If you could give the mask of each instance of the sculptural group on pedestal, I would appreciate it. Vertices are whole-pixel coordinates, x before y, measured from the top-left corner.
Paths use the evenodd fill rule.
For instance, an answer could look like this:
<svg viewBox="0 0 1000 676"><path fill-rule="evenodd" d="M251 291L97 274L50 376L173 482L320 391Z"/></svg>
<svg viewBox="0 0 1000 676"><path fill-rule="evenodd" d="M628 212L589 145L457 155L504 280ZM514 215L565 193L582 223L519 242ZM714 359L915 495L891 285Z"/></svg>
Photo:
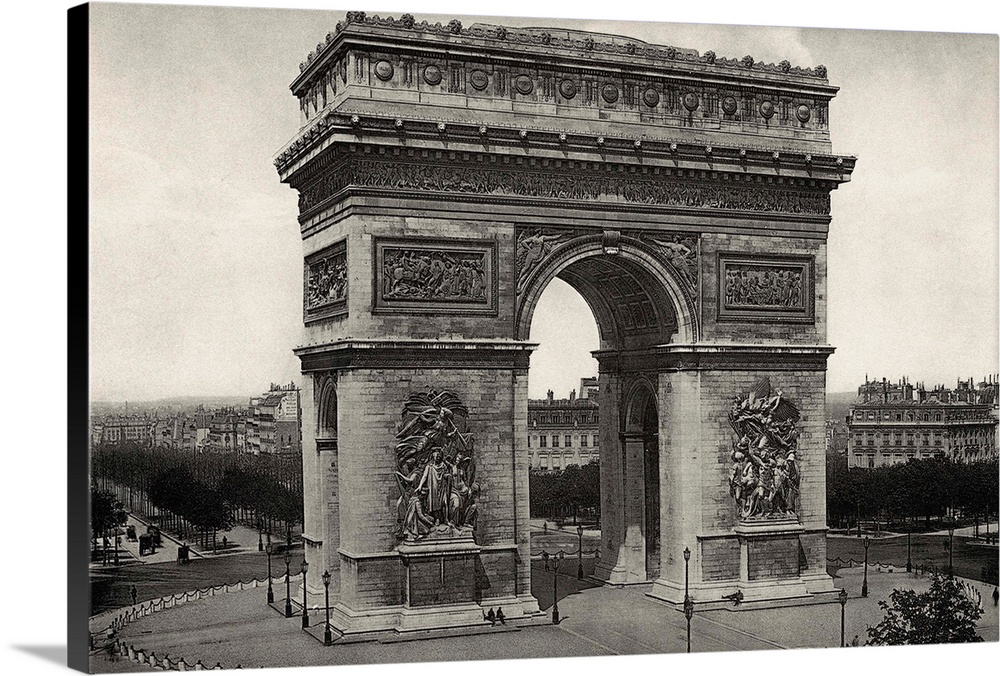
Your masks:
<svg viewBox="0 0 1000 676"><path fill-rule="evenodd" d="M765 377L757 381L746 394L735 398L729 414L729 420L735 434L731 459L733 464L729 482L731 494L736 502L741 520L787 518L797 516L800 478L796 454L797 448L799 411L795 405L784 397L781 391L772 391L769 379Z"/></svg>
<svg viewBox="0 0 1000 676"><path fill-rule="evenodd" d="M408 542L436 535L450 537L457 533L473 533L478 512L476 504L480 486L475 480L475 465L472 455L474 444L472 434L462 432L455 416L465 419L468 410L452 392L429 391L410 394L403 407L403 426L396 436L398 442L395 448L397 467L395 475L399 491L397 502L397 537Z"/></svg>

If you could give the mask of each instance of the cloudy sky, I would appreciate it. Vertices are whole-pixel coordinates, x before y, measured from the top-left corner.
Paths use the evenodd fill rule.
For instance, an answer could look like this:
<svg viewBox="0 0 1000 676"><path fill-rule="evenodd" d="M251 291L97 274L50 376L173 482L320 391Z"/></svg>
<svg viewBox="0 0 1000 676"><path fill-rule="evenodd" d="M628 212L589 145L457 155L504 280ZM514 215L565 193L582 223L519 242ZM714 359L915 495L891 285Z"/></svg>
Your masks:
<svg viewBox="0 0 1000 676"><path fill-rule="evenodd" d="M179 395L247 395L299 375L291 349L300 342L301 246L296 220L296 192L279 183L271 157L298 129L298 106L288 89L300 62L342 17L343 12L104 4L92 8L91 73L91 382L93 399L137 400ZM838 348L829 363L828 386L831 391L853 390L866 375L947 383L992 372L998 360L997 43L996 36L626 22L531 19L502 19L508 25L557 25L617 34L735 57L751 54L759 61L827 66L831 83L842 88L830 111L834 152L860 157L852 181L833 193L833 220L828 245L829 342ZM534 317L532 339L542 343L532 360L531 395L542 396L549 387L562 396L597 369L588 352L597 347L596 325L582 299L558 281L549 288ZM605 6L563 3L502 5L503 9L551 16L623 16ZM426 2L368 11L445 22L455 15L420 12L420 7L443 10L458 3ZM871 24L819 16L819 24L893 26L892 17L873 16ZM666 19L666 11L625 6L624 15Z"/></svg>

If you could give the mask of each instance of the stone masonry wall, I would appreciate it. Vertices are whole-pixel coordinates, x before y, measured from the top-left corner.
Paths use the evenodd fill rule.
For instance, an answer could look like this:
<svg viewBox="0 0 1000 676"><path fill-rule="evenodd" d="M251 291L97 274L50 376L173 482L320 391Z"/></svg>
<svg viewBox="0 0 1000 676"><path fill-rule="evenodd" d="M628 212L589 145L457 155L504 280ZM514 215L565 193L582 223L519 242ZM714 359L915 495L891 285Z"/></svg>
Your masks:
<svg viewBox="0 0 1000 676"><path fill-rule="evenodd" d="M826 317L826 239L802 238L763 237L759 235L717 234L704 234L701 239L701 273L702 339L709 342L782 343L791 344L827 344ZM718 252L736 252L741 254L790 255L814 255L814 299L815 324L774 323L754 320L744 321L722 320L717 319L719 277L717 256Z"/></svg>
<svg viewBox="0 0 1000 676"><path fill-rule="evenodd" d="M765 538L750 538L748 544L748 577L750 581L768 579L784 579L797 577L799 573L799 548L797 535L789 536L772 536Z"/></svg>

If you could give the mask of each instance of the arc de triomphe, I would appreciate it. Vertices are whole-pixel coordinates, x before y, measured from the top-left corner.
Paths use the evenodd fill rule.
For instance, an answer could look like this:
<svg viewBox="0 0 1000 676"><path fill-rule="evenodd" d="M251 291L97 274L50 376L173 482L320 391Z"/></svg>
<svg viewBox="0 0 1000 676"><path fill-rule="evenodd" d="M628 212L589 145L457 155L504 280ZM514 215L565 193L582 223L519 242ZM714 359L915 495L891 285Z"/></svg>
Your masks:
<svg viewBox="0 0 1000 676"><path fill-rule="evenodd" d="M306 557L313 572L329 571L333 626L345 637L480 624L483 608L501 606L512 623L528 623L542 616L530 590L527 427L528 333L535 305L550 279L562 278L586 299L599 325L602 539L596 577L610 584L651 583L650 595L678 605L683 600L687 549L691 596L697 605L715 605L738 591L747 607L831 600L836 591L826 572L824 425L826 345L826 251L831 191L850 178L855 159L831 153L828 104L837 92L823 67L763 64L613 36L560 29L521 29L372 17L355 11L310 54L291 86L303 113L301 131L274 161L281 179L299 192L299 222L304 245L302 370ZM311 574L309 602L324 605L320 574Z"/></svg>

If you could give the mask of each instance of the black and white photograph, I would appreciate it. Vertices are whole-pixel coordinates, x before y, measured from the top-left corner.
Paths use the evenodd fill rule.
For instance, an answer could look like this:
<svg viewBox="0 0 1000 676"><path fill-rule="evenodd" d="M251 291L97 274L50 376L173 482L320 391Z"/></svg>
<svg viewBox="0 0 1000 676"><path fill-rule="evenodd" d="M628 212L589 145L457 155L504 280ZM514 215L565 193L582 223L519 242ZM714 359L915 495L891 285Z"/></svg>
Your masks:
<svg viewBox="0 0 1000 676"><path fill-rule="evenodd" d="M69 382L67 510L41 519L66 524L68 568L68 646L11 639L26 669L55 661L91 673L388 665L426 673L642 669L797 669L822 660L821 673L919 666L929 644L975 644L934 649L925 665L986 663L997 659L1000 417L999 41L995 22L913 26L891 13L840 19L832 6L802 22L746 13L672 16L671 8L557 3L331 6L327 4L191 5L98 2L65 9L67 101L36 80L32 106L62 106L69 120L68 282L57 286L70 358L50 375ZM60 626L67 599L55 587L38 617ZM43 244L21 250L37 277ZM56 452L33 462L62 465Z"/></svg>

